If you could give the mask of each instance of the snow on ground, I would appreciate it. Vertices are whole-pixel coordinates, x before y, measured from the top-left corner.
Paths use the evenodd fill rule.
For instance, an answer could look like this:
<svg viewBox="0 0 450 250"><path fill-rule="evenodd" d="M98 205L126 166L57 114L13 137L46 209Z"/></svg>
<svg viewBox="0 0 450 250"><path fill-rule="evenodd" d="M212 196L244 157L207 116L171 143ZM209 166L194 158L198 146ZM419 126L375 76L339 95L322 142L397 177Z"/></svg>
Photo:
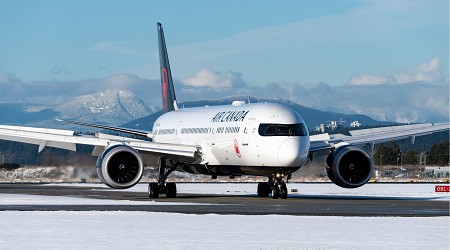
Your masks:
<svg viewBox="0 0 450 250"><path fill-rule="evenodd" d="M449 249L449 217L356 217L257 215L218 215L214 214L200 215L168 213L113 211L112 212L90 211L79 212L69 211L48 212L44 211L21 212L17 211L2 211L0 215L0 249L134 249L138 248L161 249L381 249ZM434 192L435 184L369 184L354 190L342 189L331 184L294 184L288 184L288 189L298 189L300 196L329 196L413 197L448 200L448 194ZM0 204L34 205L45 204L107 204L141 204L137 201L102 201L85 198L0 194ZM256 195L256 184L186 184L177 184L179 192L240 195L245 194ZM140 184L129 190L133 192L146 192L147 184ZM70 184L88 186L98 190L104 185L90 184ZM69 184L51 184L56 186Z"/></svg>
<svg viewBox="0 0 450 250"><path fill-rule="evenodd" d="M198 249L449 249L449 224L448 217L415 218L395 217L328 217L269 215L262 216L228 215L200 215L165 213L135 212L125 212L121 211L109 212L90 211L86 212L26 212L10 211L0 213L0 249Z"/></svg>

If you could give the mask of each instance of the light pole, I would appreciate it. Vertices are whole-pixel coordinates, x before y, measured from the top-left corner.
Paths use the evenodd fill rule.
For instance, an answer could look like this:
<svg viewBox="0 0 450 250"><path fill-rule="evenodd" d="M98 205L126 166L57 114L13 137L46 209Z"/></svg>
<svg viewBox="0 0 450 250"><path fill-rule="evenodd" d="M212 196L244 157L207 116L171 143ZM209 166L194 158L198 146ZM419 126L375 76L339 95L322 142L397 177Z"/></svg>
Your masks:
<svg viewBox="0 0 450 250"><path fill-rule="evenodd" d="M419 165L419 169L418 178L421 179L422 177L421 165L422 163L422 158L423 152L421 155L417 155L418 159L419 157L419 163L418 161Z"/></svg>
<svg viewBox="0 0 450 250"><path fill-rule="evenodd" d="M401 150L399 154L400 156L400 166L402 170L403 168L402 159L402 155Z"/></svg>
<svg viewBox="0 0 450 250"><path fill-rule="evenodd" d="M401 151L400 150L399 157L400 155L400 168L402 172L403 170L402 155ZM408 177L408 173L405 168L406 176L407 179Z"/></svg>
<svg viewBox="0 0 450 250"><path fill-rule="evenodd" d="M378 156L380 157L379 162L380 176L381 179L382 175L382 159L383 155Z"/></svg>
<svg viewBox="0 0 450 250"><path fill-rule="evenodd" d="M421 178L424 173L426 178L427 177L426 174L426 158L427 156L424 152L419 155L419 171ZM424 167L423 171L422 172L421 166L423 163Z"/></svg>

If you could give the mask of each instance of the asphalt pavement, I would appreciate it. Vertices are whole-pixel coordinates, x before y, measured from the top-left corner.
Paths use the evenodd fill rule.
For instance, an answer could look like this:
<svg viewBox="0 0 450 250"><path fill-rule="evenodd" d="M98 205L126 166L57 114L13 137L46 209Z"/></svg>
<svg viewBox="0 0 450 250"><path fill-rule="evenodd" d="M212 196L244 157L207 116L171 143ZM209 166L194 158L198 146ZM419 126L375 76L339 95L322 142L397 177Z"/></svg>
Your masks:
<svg viewBox="0 0 450 250"><path fill-rule="evenodd" d="M449 201L435 200L431 198L387 197L360 197L338 196L290 195L287 200L258 197L254 195L207 195L183 193L179 193L177 198L166 198L150 199L146 192L129 192L122 190L112 190L108 188L94 188L87 186L74 186L31 184L15 184L0 184L0 193L17 194L76 197L101 200L96 205L42 204L37 205L11 204L0 204L0 211L128 211L142 211L199 214L229 214L252 215L263 215L272 214L306 216L304 215L323 216L419 216L423 217L432 216L449 216ZM125 204L116 205L100 204L102 200L123 200L148 202L148 204L131 205Z"/></svg>

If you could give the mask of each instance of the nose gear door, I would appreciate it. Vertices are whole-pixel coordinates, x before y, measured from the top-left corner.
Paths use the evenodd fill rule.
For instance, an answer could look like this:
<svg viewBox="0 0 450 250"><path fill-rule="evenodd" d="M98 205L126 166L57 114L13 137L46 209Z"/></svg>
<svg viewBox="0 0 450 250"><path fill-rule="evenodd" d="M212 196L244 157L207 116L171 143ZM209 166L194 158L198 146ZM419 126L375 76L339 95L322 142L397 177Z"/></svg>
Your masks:
<svg viewBox="0 0 450 250"><path fill-rule="evenodd" d="M255 120L253 117L251 120L250 118L247 122L243 132L242 143L243 146L248 146L249 141L249 137L251 133L252 128Z"/></svg>

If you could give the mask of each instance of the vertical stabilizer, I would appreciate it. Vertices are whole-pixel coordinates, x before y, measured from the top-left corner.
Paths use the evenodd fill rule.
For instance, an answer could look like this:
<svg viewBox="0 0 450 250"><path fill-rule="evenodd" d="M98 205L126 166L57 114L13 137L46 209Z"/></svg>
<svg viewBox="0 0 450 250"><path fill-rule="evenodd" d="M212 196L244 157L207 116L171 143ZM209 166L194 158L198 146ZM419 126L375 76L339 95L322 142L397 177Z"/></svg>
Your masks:
<svg viewBox="0 0 450 250"><path fill-rule="evenodd" d="M174 111L178 109L176 99L173 82L170 68L167 50L162 25L161 23L157 23L158 36L159 48L160 66L161 78L162 100L163 108L164 112Z"/></svg>

